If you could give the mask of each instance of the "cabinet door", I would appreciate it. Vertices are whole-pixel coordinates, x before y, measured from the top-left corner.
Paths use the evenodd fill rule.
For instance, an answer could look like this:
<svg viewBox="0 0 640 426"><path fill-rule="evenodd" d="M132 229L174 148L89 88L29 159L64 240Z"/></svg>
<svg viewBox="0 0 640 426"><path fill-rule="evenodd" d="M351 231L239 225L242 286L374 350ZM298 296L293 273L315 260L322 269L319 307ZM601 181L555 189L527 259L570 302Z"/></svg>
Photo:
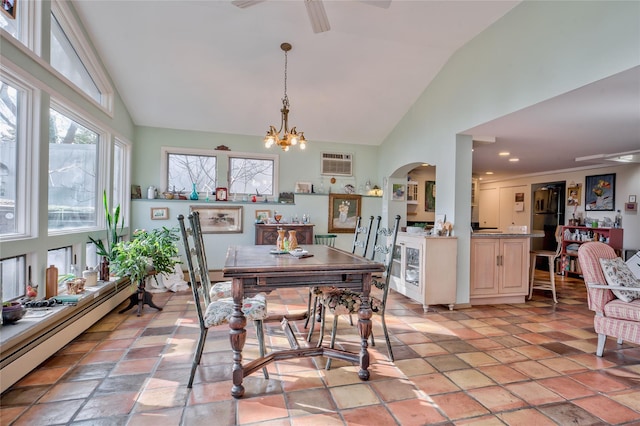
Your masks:
<svg viewBox="0 0 640 426"><path fill-rule="evenodd" d="M497 295L499 291L498 284L498 260L500 245L498 239L485 239L476 238L472 239L470 280L471 278L471 296L490 295Z"/></svg>
<svg viewBox="0 0 640 426"><path fill-rule="evenodd" d="M500 253L501 255L500 267L499 288L500 294L526 294L528 290L529 254L528 239L505 239L501 241Z"/></svg>

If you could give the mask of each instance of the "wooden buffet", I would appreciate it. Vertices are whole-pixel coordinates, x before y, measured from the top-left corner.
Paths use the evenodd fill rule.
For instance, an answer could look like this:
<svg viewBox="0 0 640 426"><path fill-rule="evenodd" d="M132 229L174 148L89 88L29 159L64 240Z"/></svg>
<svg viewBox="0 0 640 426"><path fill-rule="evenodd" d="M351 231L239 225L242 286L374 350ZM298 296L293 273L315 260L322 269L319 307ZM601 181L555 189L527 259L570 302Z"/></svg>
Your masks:
<svg viewBox="0 0 640 426"><path fill-rule="evenodd" d="M308 245L314 243L313 234L313 224L255 224L255 245L276 245L278 235L277 232L278 229L283 229L288 232L290 230L295 230L297 241L299 245Z"/></svg>

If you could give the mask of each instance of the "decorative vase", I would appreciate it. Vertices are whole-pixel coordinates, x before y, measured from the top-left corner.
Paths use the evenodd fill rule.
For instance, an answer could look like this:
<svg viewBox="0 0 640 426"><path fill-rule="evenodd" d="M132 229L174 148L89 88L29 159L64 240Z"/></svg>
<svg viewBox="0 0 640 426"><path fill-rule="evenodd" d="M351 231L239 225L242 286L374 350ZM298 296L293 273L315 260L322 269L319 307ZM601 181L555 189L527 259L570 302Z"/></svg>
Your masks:
<svg viewBox="0 0 640 426"><path fill-rule="evenodd" d="M190 200L198 200L199 198L198 191L197 193L196 187L196 183L193 183L192 186L192 191L190 195Z"/></svg>
<svg viewBox="0 0 640 426"><path fill-rule="evenodd" d="M108 258L104 257L103 257L101 262L99 266L99 280L104 282L109 281L109 262Z"/></svg>
<svg viewBox="0 0 640 426"><path fill-rule="evenodd" d="M285 236L285 230L281 229L278 229L277 231L278 235L276 243L277 249L278 250L284 250L284 241L286 237Z"/></svg>
<svg viewBox="0 0 640 426"><path fill-rule="evenodd" d="M298 244L296 234L296 230L289 230L289 235L288 239L289 243L289 250L293 250L297 248L298 246Z"/></svg>

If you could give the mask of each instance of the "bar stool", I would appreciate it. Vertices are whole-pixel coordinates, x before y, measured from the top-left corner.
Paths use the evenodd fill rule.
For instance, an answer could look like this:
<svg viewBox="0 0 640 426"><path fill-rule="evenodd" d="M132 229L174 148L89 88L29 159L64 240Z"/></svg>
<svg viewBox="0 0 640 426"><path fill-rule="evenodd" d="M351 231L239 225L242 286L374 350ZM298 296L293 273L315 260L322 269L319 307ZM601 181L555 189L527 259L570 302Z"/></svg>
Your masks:
<svg viewBox="0 0 640 426"><path fill-rule="evenodd" d="M543 290L548 290L552 291L552 296L555 304L557 301L555 283L555 261L560 255L562 244L561 234L562 230L561 226L557 226L555 234L555 238L557 243L557 247L556 251L544 250L530 250L531 273L528 299L531 300L533 291L534 289ZM546 258L549 266L549 279L547 280L535 279L536 262L538 257Z"/></svg>

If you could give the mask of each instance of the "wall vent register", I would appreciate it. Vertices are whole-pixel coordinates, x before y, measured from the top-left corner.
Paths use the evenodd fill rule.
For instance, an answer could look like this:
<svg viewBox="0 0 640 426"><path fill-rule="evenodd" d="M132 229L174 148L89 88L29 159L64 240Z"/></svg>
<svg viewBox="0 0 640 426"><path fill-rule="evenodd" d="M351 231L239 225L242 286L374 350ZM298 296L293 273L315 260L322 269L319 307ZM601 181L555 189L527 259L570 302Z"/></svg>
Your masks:
<svg viewBox="0 0 640 426"><path fill-rule="evenodd" d="M353 154L343 153L322 153L321 173L322 175L341 176L353 176L352 170Z"/></svg>

